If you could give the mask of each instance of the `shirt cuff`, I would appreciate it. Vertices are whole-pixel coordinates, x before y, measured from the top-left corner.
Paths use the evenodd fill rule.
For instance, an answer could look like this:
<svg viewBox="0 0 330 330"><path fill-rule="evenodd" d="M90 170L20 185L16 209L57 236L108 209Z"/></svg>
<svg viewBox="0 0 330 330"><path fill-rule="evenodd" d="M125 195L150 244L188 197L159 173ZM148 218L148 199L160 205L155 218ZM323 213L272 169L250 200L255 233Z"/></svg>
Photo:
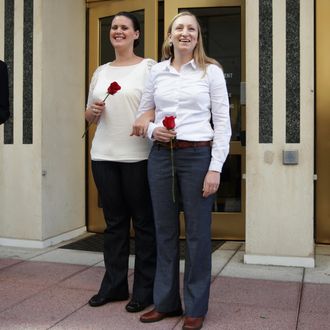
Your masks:
<svg viewBox="0 0 330 330"><path fill-rule="evenodd" d="M153 135L153 133L154 129L158 126L155 123L151 122L150 121L148 128L148 133L147 131L148 137L149 139L153 141L154 140Z"/></svg>
<svg viewBox="0 0 330 330"><path fill-rule="evenodd" d="M223 165L223 162L218 161L212 158L210 163L209 170L210 171L214 171L219 172L221 173Z"/></svg>

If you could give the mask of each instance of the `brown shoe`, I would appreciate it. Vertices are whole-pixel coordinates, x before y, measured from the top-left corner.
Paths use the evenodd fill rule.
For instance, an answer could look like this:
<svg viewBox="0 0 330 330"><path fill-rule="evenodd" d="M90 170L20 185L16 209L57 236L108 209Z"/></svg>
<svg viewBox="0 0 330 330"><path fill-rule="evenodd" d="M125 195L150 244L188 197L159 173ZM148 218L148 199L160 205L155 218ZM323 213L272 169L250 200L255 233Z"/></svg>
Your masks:
<svg viewBox="0 0 330 330"><path fill-rule="evenodd" d="M185 317L184 319L184 323L182 329L183 330L200 330L203 326L204 317Z"/></svg>
<svg viewBox="0 0 330 330"><path fill-rule="evenodd" d="M159 312L155 309L152 310L144 314L140 317L140 321L144 323L149 323L161 321L163 319L169 317L173 317L182 315L182 309L170 312Z"/></svg>

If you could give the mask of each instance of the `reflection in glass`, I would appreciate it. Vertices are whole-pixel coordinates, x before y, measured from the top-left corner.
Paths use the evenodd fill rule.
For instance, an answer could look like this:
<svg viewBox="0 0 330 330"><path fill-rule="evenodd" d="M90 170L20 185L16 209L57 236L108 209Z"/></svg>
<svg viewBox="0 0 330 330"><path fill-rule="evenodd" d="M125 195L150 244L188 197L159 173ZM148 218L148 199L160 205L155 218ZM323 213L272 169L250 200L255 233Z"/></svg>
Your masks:
<svg viewBox="0 0 330 330"><path fill-rule="evenodd" d="M244 137L241 132L241 115L240 92L241 70L241 11L240 7L218 7L214 8L189 8L188 10L196 15L201 26L204 46L207 55L215 59L222 65L226 80L230 103L230 111L232 130L232 141L243 141ZM242 192L242 183L241 178L242 168L241 155L229 155L224 165L221 175L221 184L213 206L213 212L242 212L241 196ZM187 10L183 8L178 11L184 11Z"/></svg>
<svg viewBox="0 0 330 330"><path fill-rule="evenodd" d="M221 179L220 188L217 194L213 209L213 212L241 212L241 155L229 155L223 167L221 175Z"/></svg>
<svg viewBox="0 0 330 330"><path fill-rule="evenodd" d="M212 212L241 212L241 155L229 155L223 167L221 175L221 179L220 188L217 193L214 203L213 207ZM179 195L179 207L180 211L183 211L183 206L182 201Z"/></svg>
<svg viewBox="0 0 330 330"><path fill-rule="evenodd" d="M240 101L241 62L241 12L240 7L216 7L214 8L189 8L188 10L197 16L202 29L204 47L207 55L217 60L222 65L226 79L230 102L230 109L232 129L232 141L241 141L241 124ZM183 8L179 12L187 10Z"/></svg>
<svg viewBox="0 0 330 330"><path fill-rule="evenodd" d="M100 29L100 52L99 65L104 64L113 61L115 58L115 53L113 48L110 43L109 38L109 31L111 24L112 20L114 16L110 16L99 19ZM144 20L144 10L140 10L132 12L137 18L139 20L141 29L140 34L140 41L138 46L134 50L135 54L139 56L144 57L144 27L145 29Z"/></svg>
<svg viewBox="0 0 330 330"><path fill-rule="evenodd" d="M164 39L164 3L162 2L158 2L158 61L161 61L162 53L162 47Z"/></svg>

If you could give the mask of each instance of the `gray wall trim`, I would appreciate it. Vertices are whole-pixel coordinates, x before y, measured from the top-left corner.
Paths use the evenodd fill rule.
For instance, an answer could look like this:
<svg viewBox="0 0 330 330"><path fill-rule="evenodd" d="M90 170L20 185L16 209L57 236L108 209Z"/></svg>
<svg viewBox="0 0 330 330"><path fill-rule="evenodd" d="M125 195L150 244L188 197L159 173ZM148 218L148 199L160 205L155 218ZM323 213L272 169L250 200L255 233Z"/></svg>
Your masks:
<svg viewBox="0 0 330 330"><path fill-rule="evenodd" d="M259 3L259 143L273 143L273 70L272 72L273 64L273 47L272 18L273 14L272 9L272 0L260 0Z"/></svg>
<svg viewBox="0 0 330 330"><path fill-rule="evenodd" d="M5 0L5 7L4 38L5 36L4 45L4 59L8 67L9 89L9 103L10 117L4 125L4 144L14 144L13 131L14 126L13 123L13 90L14 80L13 76L14 66L14 0Z"/></svg>
<svg viewBox="0 0 330 330"><path fill-rule="evenodd" d="M287 0L286 3L286 77L286 143L300 143L300 30L300 0Z"/></svg>
<svg viewBox="0 0 330 330"><path fill-rule="evenodd" d="M23 126L23 144L33 144L33 0L24 0L24 26L23 43L24 47L23 62Z"/></svg>

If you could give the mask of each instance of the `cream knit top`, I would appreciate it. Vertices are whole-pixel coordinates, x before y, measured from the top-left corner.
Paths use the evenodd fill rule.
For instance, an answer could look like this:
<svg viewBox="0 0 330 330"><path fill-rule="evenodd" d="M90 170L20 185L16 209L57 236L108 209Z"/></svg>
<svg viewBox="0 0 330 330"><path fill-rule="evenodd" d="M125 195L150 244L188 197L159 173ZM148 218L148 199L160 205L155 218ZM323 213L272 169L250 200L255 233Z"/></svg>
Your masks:
<svg viewBox="0 0 330 330"><path fill-rule="evenodd" d="M150 142L146 139L130 135L145 84L151 68L156 62L151 59L144 59L138 64L127 66L113 66L109 63L99 66L94 73L90 85L87 106L88 107L96 100L102 101L107 94L107 89L112 82L116 81L122 87L116 94L108 96L105 102L106 108L101 117L99 122L93 139L91 151L91 159L95 161L105 160L109 161L128 162L135 162L147 159L150 149Z"/></svg>

